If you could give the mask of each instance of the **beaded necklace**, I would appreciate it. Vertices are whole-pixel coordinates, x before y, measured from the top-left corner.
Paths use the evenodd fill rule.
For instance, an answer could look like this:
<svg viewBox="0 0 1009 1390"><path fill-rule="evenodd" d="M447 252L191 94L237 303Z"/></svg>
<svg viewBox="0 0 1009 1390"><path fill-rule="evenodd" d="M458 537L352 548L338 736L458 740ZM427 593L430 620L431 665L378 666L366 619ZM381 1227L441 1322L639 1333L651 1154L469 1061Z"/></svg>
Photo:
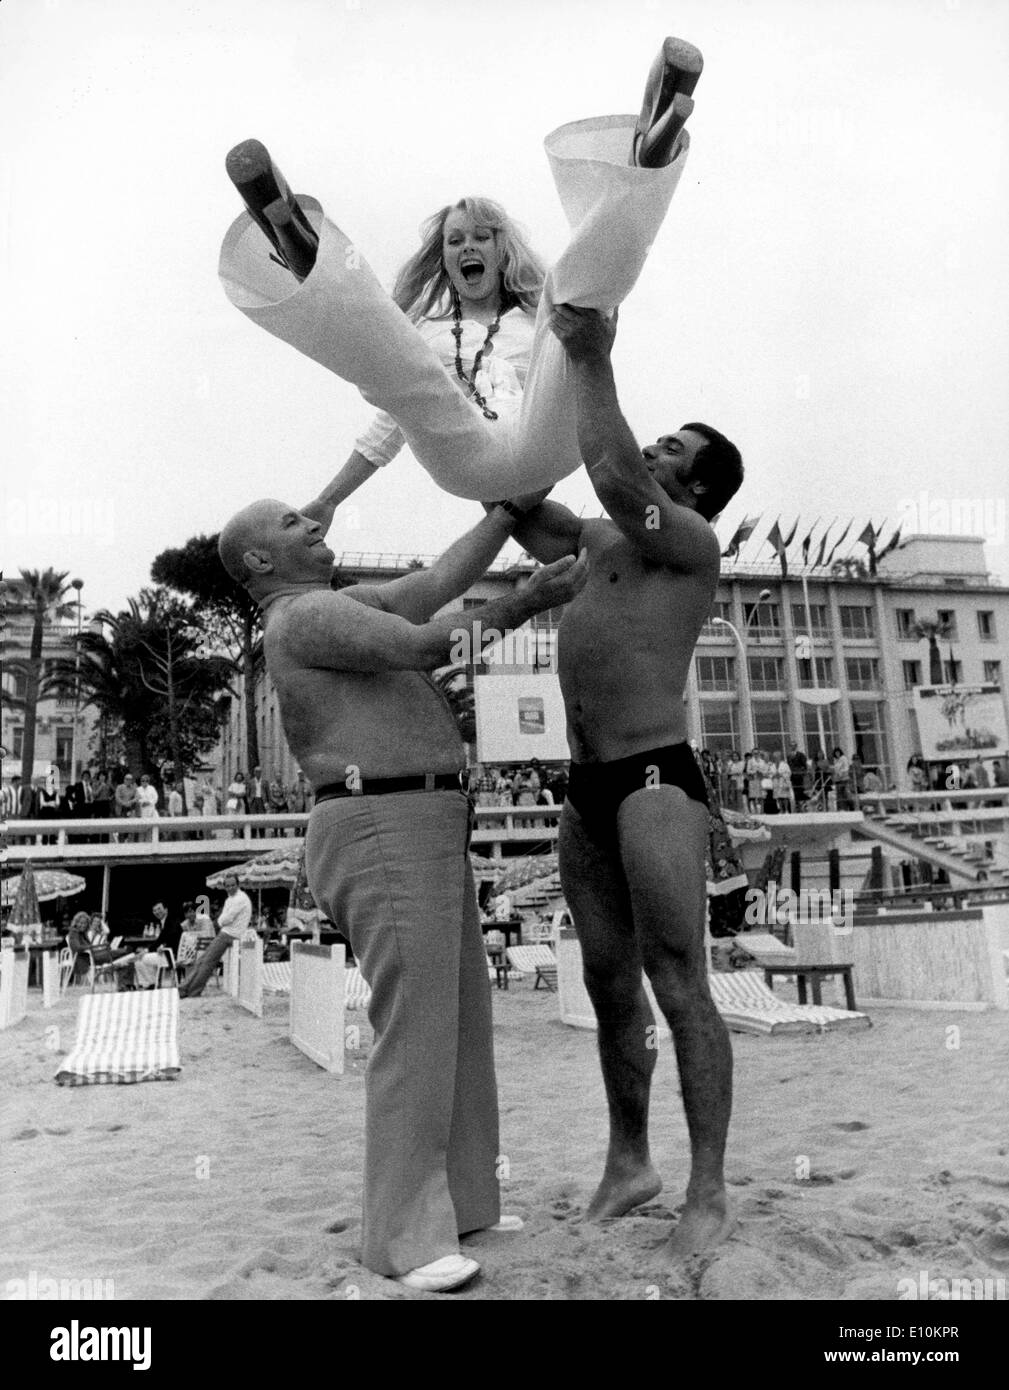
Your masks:
<svg viewBox="0 0 1009 1390"><path fill-rule="evenodd" d="M475 357L471 371L468 378L463 370L461 354L462 330L462 315L460 298L454 286L452 290L453 314L454 320L452 330L456 345L455 358L455 366L457 377L467 389L472 399L488 420L497 420L499 415L488 407L486 400L476 388L475 383L485 352L491 348L493 338L500 328L500 310L488 329L485 340Z"/></svg>

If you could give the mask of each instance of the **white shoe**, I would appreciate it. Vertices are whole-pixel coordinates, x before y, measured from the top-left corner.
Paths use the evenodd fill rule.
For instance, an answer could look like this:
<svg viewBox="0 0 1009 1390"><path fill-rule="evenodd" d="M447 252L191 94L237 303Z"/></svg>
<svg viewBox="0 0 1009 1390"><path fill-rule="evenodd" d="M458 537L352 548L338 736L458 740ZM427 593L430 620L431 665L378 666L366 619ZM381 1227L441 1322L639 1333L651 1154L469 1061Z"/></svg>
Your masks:
<svg viewBox="0 0 1009 1390"><path fill-rule="evenodd" d="M479 1271L480 1266L476 1261L458 1254L444 1257L397 1277L397 1281L408 1287L428 1291L448 1291L459 1287L471 1280Z"/></svg>
<svg viewBox="0 0 1009 1390"><path fill-rule="evenodd" d="M498 1222L487 1229L494 1232L511 1233L515 1233L524 1229L525 1222L519 1215L512 1214L502 1216Z"/></svg>

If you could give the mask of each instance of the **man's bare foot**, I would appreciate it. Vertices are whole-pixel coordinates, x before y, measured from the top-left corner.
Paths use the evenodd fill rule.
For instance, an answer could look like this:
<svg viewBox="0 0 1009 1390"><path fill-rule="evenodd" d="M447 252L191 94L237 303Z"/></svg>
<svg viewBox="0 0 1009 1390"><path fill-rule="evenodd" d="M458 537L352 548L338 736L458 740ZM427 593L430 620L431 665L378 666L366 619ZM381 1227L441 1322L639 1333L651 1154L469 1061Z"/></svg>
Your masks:
<svg viewBox="0 0 1009 1390"><path fill-rule="evenodd" d="M651 1164L631 1169L613 1170L608 1164L601 1182L586 1212L585 1220L594 1222L622 1216L636 1207L654 1199L662 1190L662 1181Z"/></svg>
<svg viewBox="0 0 1009 1390"><path fill-rule="evenodd" d="M736 1215L728 1203L725 1193L721 1192L704 1199L688 1199L687 1204L672 1234L663 1249L664 1258L671 1265L679 1264L693 1256L706 1254L728 1239L736 1225Z"/></svg>

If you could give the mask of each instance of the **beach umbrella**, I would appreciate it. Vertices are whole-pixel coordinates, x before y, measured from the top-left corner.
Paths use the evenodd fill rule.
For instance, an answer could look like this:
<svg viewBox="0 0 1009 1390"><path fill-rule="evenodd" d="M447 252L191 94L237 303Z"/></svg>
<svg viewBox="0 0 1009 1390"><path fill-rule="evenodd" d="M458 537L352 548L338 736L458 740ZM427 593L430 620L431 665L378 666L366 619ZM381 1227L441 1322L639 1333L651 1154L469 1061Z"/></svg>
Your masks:
<svg viewBox="0 0 1009 1390"><path fill-rule="evenodd" d="M32 887L25 892L31 892L35 904L75 895L85 891L86 881L83 877L56 869L41 869L35 872L28 863L22 873L4 880L2 888L2 902L4 906L14 902L27 878ZM36 905L36 921L38 920Z"/></svg>
<svg viewBox="0 0 1009 1390"><path fill-rule="evenodd" d="M536 855L525 856L509 862L508 866L503 870L495 885L496 893L512 892L523 887L531 885L539 879L549 879L557 872L558 860L556 852Z"/></svg>
<svg viewBox="0 0 1009 1390"><path fill-rule="evenodd" d="M17 885L13 906L8 923L9 928L18 936L40 931L42 926L38 900L32 869L29 863L17 878ZM9 880L4 885L5 889L16 880Z"/></svg>
<svg viewBox="0 0 1009 1390"><path fill-rule="evenodd" d="M270 888L297 886L303 871L304 839L298 838L284 841L264 853L236 866L229 866L209 876L206 880L207 886L214 889L223 889L226 876L237 875L240 887L247 891L251 889L258 891Z"/></svg>

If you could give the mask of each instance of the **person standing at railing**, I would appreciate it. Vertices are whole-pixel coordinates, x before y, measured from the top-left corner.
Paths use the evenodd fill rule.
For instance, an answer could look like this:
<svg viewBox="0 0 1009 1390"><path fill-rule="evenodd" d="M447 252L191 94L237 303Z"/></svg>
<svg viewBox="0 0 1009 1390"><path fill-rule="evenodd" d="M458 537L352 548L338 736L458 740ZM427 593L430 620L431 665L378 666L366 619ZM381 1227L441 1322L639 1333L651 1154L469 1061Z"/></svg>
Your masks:
<svg viewBox="0 0 1009 1390"><path fill-rule="evenodd" d="M110 818L113 791L105 768L101 768L94 776L92 790L91 816L95 819L106 819Z"/></svg>
<svg viewBox="0 0 1009 1390"><path fill-rule="evenodd" d="M228 797L226 805L226 809L229 814L247 814L247 785L242 771L238 769L232 782L228 788Z"/></svg>

